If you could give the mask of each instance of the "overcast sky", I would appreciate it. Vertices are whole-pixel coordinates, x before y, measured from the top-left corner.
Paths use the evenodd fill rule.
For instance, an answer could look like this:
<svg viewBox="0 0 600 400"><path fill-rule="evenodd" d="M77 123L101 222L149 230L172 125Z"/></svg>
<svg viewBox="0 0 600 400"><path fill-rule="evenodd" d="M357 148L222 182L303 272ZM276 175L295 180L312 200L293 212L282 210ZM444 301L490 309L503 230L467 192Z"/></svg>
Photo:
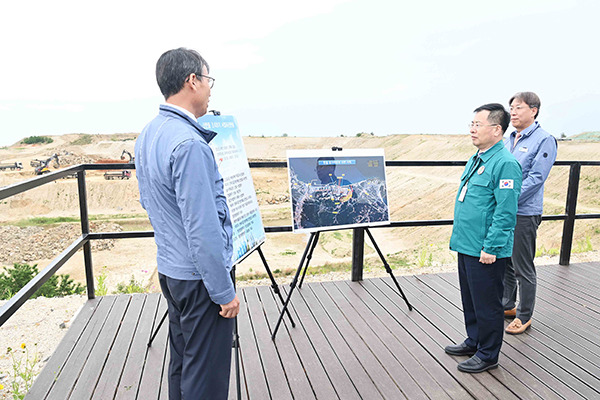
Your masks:
<svg viewBox="0 0 600 400"><path fill-rule="evenodd" d="M548 0L463 1L336 0L170 1L126 1L36 0L4 2L0 19L1 57L0 68L0 145L8 145L30 135L140 132L163 101L153 75L156 61L165 50L182 46L198 50L209 62L215 82L209 107L236 116L243 135L335 136L369 132L379 135L414 133L466 134L473 109L486 102L505 103L516 91L535 91L543 100L539 120L543 127L556 136L600 129L600 61L597 29L600 1Z"/></svg>

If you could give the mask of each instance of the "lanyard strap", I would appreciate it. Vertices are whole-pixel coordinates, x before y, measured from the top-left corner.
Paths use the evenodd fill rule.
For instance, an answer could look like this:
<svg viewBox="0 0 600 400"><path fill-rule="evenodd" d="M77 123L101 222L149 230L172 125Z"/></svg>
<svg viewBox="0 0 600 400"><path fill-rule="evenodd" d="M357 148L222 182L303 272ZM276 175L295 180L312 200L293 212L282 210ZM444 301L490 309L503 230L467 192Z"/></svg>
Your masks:
<svg viewBox="0 0 600 400"><path fill-rule="evenodd" d="M478 156L480 155L477 155L475 160L471 169L467 175L465 181L468 182L470 178L475 172L479 166L479 165L481 161L481 157Z"/></svg>

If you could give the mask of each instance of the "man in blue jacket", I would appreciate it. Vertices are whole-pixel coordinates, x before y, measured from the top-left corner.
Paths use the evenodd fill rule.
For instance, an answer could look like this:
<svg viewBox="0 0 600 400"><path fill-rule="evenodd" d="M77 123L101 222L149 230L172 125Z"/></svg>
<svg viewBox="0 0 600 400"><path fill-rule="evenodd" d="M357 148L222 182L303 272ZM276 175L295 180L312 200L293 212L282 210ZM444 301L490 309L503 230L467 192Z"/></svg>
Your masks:
<svg viewBox="0 0 600 400"><path fill-rule="evenodd" d="M160 106L158 115L144 128L135 145L135 160L141 205L146 209L155 233L159 281L168 306L170 351L169 374L169 396L170 400L189 399L227 399L228 395L233 329L233 318L239 313L239 303L230 274L232 250L232 225L223 189L223 181L208 143L216 134L201 127L196 120L206 113L214 79L208 76L208 64L196 51L180 48L165 52L156 63L156 79L167 103Z"/></svg>
<svg viewBox="0 0 600 400"><path fill-rule="evenodd" d="M544 184L557 157L557 140L542 128L536 120L541 105L539 97L534 92L522 92L516 94L509 100L512 126L516 129L505 141L506 148L517 158L523 169L523 182L518 206L517 221L515 229L515 243L512 256L508 261L504 280L505 285L503 302L505 317L514 319L505 330L510 334L520 334L530 327L535 303L537 281L534 260L536 249L537 230L541 222L543 203ZM520 300L517 309L516 304L517 282Z"/></svg>
<svg viewBox="0 0 600 400"><path fill-rule="evenodd" d="M462 175L455 206L453 229L450 241L450 249L458 252L458 271L467 337L462 343L445 347L446 353L459 356L467 355L472 357L458 364L458 370L469 373L476 373L497 367L504 329L502 298L504 286L503 281L506 263L512 253L514 228L522 179L521 167L516 159L503 145L502 138L509 124L510 116L501 104L493 103L477 108L470 129L471 139L478 151L470 158Z"/></svg>

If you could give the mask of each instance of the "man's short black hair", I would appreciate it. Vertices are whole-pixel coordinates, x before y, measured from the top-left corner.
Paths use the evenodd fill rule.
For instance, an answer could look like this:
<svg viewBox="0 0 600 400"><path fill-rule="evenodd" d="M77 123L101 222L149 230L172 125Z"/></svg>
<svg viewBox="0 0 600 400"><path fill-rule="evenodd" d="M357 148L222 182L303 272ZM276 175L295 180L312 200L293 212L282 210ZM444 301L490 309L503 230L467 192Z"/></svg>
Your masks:
<svg viewBox="0 0 600 400"><path fill-rule="evenodd" d="M193 73L197 75L200 80L204 66L209 73L209 66L199 53L194 50L183 48L177 48L166 52L161 55L156 65L156 79L162 94L167 99L173 95L177 94L182 89L186 79Z"/></svg>
<svg viewBox="0 0 600 400"><path fill-rule="evenodd" d="M510 123L510 115L502 105L498 103L490 103L481 106L475 109L473 113L477 113L481 111L489 111L490 113L487 119L490 124L497 124L501 126L503 134L506 131Z"/></svg>

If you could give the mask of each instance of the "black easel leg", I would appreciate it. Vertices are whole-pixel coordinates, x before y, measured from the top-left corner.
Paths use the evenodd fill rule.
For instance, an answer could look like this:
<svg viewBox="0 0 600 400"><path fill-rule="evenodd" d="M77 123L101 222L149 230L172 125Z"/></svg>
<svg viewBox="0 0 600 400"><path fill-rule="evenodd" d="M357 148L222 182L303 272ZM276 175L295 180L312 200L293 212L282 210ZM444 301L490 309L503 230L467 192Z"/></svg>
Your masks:
<svg viewBox="0 0 600 400"><path fill-rule="evenodd" d="M240 362L240 347L238 329L238 322L237 315L234 319L234 339L233 346L235 349L235 359L236 375L236 379L237 399L241 400L242 397L241 392L241 385ZM236 284L235 271L235 267L234 265L231 271L231 275L235 289Z"/></svg>
<svg viewBox="0 0 600 400"><path fill-rule="evenodd" d="M409 311L412 311L413 307L409 302L396 279L391 268L385 259L385 258L374 239L369 229L365 227L365 230L370 238L370 239L374 246L383 263L386 270L390 275L392 279L408 307Z"/></svg>
<svg viewBox="0 0 600 400"><path fill-rule="evenodd" d="M310 250L307 256L306 263L302 276L302 277L298 286L300 288L301 288L308 268L313 253L319 238L320 232L315 232L315 239L314 239Z"/></svg>
<svg viewBox="0 0 600 400"><path fill-rule="evenodd" d="M296 273L290 285L290 290L286 299L283 305L283 308L281 312L272 335L272 340L275 340L276 335L283 318L288 306L294 289L298 281L299 276L310 248L313 241L316 241L316 233L312 233L306 246L298 268Z"/></svg>
<svg viewBox="0 0 600 400"><path fill-rule="evenodd" d="M271 286L275 294L279 297L282 304L284 304L284 300L280 290L270 269L260 246L257 249L260 257L263 263L268 274L272 284ZM289 311L290 310L286 310L286 314L287 314L291 324L293 328L296 326Z"/></svg>
<svg viewBox="0 0 600 400"><path fill-rule="evenodd" d="M150 339L147 345L149 347L151 346L153 341L158 333L168 314L168 310L166 310L165 313L161 319Z"/></svg>

